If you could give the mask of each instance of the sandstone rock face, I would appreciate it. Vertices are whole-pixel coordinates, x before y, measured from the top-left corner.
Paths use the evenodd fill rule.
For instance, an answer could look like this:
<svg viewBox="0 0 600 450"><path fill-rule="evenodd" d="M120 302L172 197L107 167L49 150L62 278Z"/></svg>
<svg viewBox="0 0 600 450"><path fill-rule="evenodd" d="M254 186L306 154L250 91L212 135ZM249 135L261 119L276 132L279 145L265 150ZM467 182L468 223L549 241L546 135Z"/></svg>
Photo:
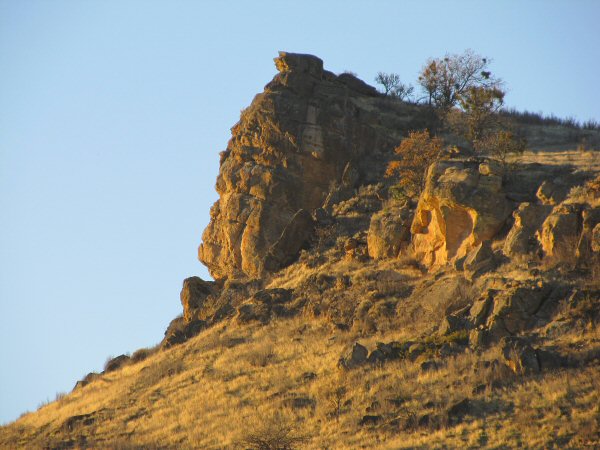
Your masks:
<svg viewBox="0 0 600 450"><path fill-rule="evenodd" d="M539 248L539 243L536 237L536 234L551 211L553 207L546 205L539 205L526 202L520 204L517 210L513 212L514 223L506 239L504 246L504 253L509 256L531 255L536 253Z"/></svg>
<svg viewBox="0 0 600 450"><path fill-rule="evenodd" d="M401 138L411 119L410 106L398 102L382 105L385 100L371 87L349 74L336 75L323 69L323 61L313 56L281 52L275 63L279 72L243 113L240 120L232 129L232 137L223 153L216 188L220 197L211 210L211 220L204 232L198 254L214 278L259 277L266 272L277 270L292 261L310 234L311 223L308 219L314 210L323 205L334 184L353 190L359 180L379 179L385 165L380 162Z"/></svg>
<svg viewBox="0 0 600 450"><path fill-rule="evenodd" d="M402 245L410 240L410 227L412 219L411 211L406 207L397 206L382 210L372 216L367 237L368 252L370 257L376 259L388 258L397 256Z"/></svg>
<svg viewBox="0 0 600 450"><path fill-rule="evenodd" d="M579 238L581 223L581 205L573 204L561 204L553 209L551 213L544 222L539 236L539 240L544 252L548 256L561 256L574 255Z"/></svg>
<svg viewBox="0 0 600 450"><path fill-rule="evenodd" d="M506 198L502 189L502 179L499 168L490 161L469 160L440 161L432 165L428 171L425 189L420 198L411 229L413 234L412 242L416 256L426 267L439 266L463 257L471 250L482 242L493 238L503 226L511 211L510 203Z"/></svg>

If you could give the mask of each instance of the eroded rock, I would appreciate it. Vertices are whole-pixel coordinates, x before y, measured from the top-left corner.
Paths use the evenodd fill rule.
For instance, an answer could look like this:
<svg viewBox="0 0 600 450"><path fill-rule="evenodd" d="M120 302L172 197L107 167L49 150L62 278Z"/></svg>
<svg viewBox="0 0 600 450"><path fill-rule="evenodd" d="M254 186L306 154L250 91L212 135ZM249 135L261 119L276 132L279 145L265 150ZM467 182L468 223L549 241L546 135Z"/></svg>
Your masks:
<svg viewBox="0 0 600 450"><path fill-rule="evenodd" d="M582 213L582 229L577 246L576 256L580 265L587 266L594 264L598 256L593 254L600 252L600 208L594 208L592 209L585 209Z"/></svg>
<svg viewBox="0 0 600 450"><path fill-rule="evenodd" d="M463 257L482 242L493 238L500 231L511 211L511 207L502 189L502 179L492 161L467 160L461 161L453 160L434 163L428 170L426 186L420 198L411 228L412 242L416 257L426 266L439 266Z"/></svg>
<svg viewBox="0 0 600 450"><path fill-rule="evenodd" d="M513 211L514 223L505 241L503 250L506 255L511 257L528 255L535 256L540 248L539 242L536 237L536 233L538 233L544 221L551 211L553 206L541 205L526 202L520 204L517 210Z"/></svg>
<svg viewBox="0 0 600 450"><path fill-rule="evenodd" d="M553 209L542 225L541 233L539 233L539 241L546 256L555 256L566 259L575 255L579 239L581 223L581 205L575 204L561 204Z"/></svg>
<svg viewBox="0 0 600 450"><path fill-rule="evenodd" d="M190 322L195 318L196 312L202 308L207 297L214 293L214 282L207 282L198 277L194 276L184 280L180 296L181 303L183 307L183 316L186 322Z"/></svg>
<svg viewBox="0 0 600 450"><path fill-rule="evenodd" d="M412 214L407 205L397 205L385 209L378 212L371 217L370 225L367 237L368 253L371 258L378 259L397 257L403 244L404 246L410 239L410 229L412 218Z"/></svg>

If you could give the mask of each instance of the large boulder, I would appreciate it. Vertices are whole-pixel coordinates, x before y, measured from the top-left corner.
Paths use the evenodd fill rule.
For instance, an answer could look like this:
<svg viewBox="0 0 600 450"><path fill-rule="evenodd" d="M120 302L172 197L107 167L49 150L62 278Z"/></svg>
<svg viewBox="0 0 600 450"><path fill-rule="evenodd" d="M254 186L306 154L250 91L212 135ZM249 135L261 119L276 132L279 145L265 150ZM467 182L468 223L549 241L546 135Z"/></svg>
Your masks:
<svg viewBox="0 0 600 450"><path fill-rule="evenodd" d="M375 213L371 218L367 239L368 253L370 257L376 259L389 258L398 256L401 246L410 241L410 227L412 219L412 215L410 209L406 206L392 206Z"/></svg>
<svg viewBox="0 0 600 450"><path fill-rule="evenodd" d="M536 352L526 339L518 337L511 337L502 338L500 345L501 354L505 364L509 366L514 373L521 374L526 374L537 373L541 370Z"/></svg>
<svg viewBox="0 0 600 450"><path fill-rule="evenodd" d="M161 343L161 348L168 348L180 344L197 335L201 331L206 328L206 322L201 320L193 320L187 323L181 316L172 320L164 334L164 337Z"/></svg>
<svg viewBox="0 0 600 450"><path fill-rule="evenodd" d="M539 249L539 242L536 236L546 218L552 210L552 206L535 204L527 202L519 204L518 210L513 211L514 223L505 241L503 250L506 255L511 257L529 255L535 255Z"/></svg>
<svg viewBox="0 0 600 450"><path fill-rule="evenodd" d="M194 276L184 280L180 296L181 303L183 307L183 314L184 320L188 323L195 319L197 312L203 307L207 297L214 293L214 282L207 282L198 277Z"/></svg>
<svg viewBox="0 0 600 450"><path fill-rule="evenodd" d="M568 285L538 282L531 280L506 282L500 281L491 288L483 291L478 299L471 306L468 320L473 328L470 337L471 344L476 347L491 344L506 336L514 336L547 323L553 316L561 300L566 298L570 289Z"/></svg>
<svg viewBox="0 0 600 450"><path fill-rule="evenodd" d="M565 183L559 178L555 180L546 180L541 184L536 193L536 196L543 205L556 205L562 202L566 198L571 186Z"/></svg>
<svg viewBox="0 0 600 450"><path fill-rule="evenodd" d="M215 279L230 278L260 278L264 273L275 271L294 261L311 233L312 224L309 218L313 211L323 206L333 186L344 187L336 191L337 201L342 201L352 194L359 183L379 181L392 150L409 126L416 107L397 101L389 102L378 95L375 89L348 74L337 76L323 69L323 62L315 56L281 52L274 62L279 72L242 114L240 120L232 129L232 137L221 157L220 169L216 185L219 199L211 209L211 220L204 232L198 255Z"/></svg>
<svg viewBox="0 0 600 450"><path fill-rule="evenodd" d="M338 363L338 367L345 369L352 369L358 367L367 363L368 359L368 349L359 343L357 342L353 344L351 349L347 351L345 355L341 357Z"/></svg>
<svg viewBox="0 0 600 450"><path fill-rule="evenodd" d="M563 259L574 257L579 239L581 227L581 215L582 205L576 204L562 204L555 207L542 225L541 232L538 234L540 243L546 256L552 256Z"/></svg>
<svg viewBox="0 0 600 450"><path fill-rule="evenodd" d="M428 170L425 188L420 198L411 229L413 234L412 241L416 257L426 266L439 266L463 257L482 242L494 238L504 224L511 212L511 205L503 192L501 170L499 166L492 161L477 159L464 160L440 161L431 165Z"/></svg>
<svg viewBox="0 0 600 450"><path fill-rule="evenodd" d="M496 264L495 256L491 246L491 241L487 240L480 243L471 250L465 257L463 264L464 271L471 278L493 269Z"/></svg>

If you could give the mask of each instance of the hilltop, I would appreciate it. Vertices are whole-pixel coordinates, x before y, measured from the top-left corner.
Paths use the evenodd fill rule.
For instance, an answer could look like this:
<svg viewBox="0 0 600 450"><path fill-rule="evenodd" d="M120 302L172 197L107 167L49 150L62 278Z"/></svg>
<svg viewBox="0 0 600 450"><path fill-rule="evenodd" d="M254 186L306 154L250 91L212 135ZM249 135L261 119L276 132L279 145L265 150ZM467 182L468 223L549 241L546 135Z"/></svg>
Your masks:
<svg viewBox="0 0 600 450"><path fill-rule="evenodd" d="M275 63L278 73L243 111L225 151L220 154L220 169L216 184L219 196L197 253L215 281L185 278L180 296L183 314L171 322L160 345L110 360L101 374L92 373L79 381L72 392L0 429L1 448L184 448L592 448L600 445L599 375L600 337L598 331L600 284L600 131L514 118L513 131L527 144L525 150L502 159L471 146L464 138L441 125L430 106L386 96L350 73L334 74L315 56L281 52ZM434 130L445 145L438 158L428 162L421 192L401 191L398 177L389 176L389 164L399 160L398 145L410 139L411 131Z"/></svg>

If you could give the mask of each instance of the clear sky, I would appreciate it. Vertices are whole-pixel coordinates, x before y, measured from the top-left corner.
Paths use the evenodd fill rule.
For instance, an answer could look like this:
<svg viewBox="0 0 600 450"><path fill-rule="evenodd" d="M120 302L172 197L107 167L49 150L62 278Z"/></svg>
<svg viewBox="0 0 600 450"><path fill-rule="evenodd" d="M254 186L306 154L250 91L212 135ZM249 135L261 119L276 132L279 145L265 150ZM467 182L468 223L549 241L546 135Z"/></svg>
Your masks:
<svg viewBox="0 0 600 450"><path fill-rule="evenodd" d="M509 106L582 119L600 119L600 26L600 1L297 1L162 1L140 0L70 1L0 0L0 365L0 423L10 421L61 391L69 391L86 372L101 370L106 358L159 343L170 320L180 313L179 292L183 278L194 275L209 278L206 269L196 260L196 250L209 217L209 207L216 199L214 184L218 169L218 152L226 148L229 130L252 99L276 73L272 60L279 50L316 54L324 60L326 68L337 73L349 69L371 84L377 71L398 72L405 82L413 82L425 59L470 49L493 59L492 70L507 82Z"/></svg>

